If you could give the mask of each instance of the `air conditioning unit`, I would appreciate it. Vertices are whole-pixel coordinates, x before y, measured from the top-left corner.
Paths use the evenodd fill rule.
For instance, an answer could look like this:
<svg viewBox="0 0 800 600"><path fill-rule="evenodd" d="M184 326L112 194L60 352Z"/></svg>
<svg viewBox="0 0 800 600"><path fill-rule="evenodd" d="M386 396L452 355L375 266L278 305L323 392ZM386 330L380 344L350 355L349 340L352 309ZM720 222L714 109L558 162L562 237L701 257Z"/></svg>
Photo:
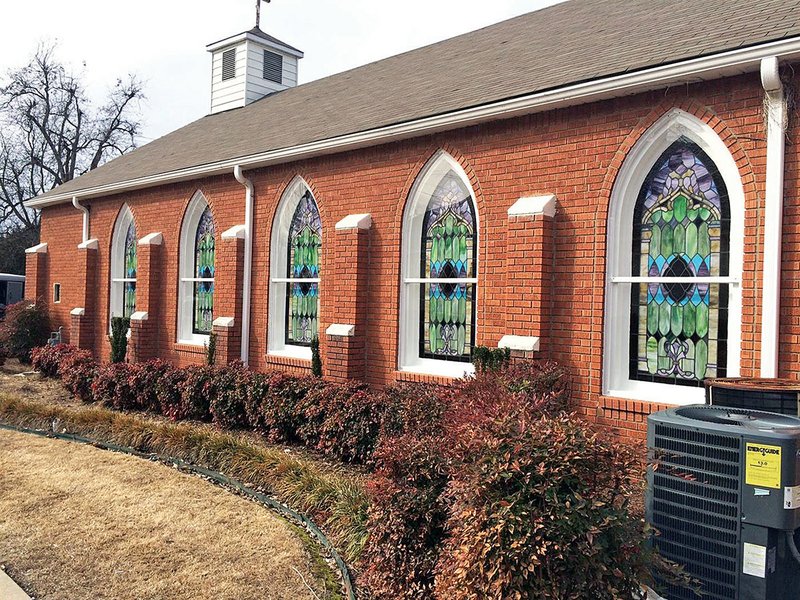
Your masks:
<svg viewBox="0 0 800 600"><path fill-rule="evenodd" d="M784 379L736 378L718 378L706 380L706 404L717 406L757 410L797 416L800 415L800 381Z"/></svg>
<svg viewBox="0 0 800 600"><path fill-rule="evenodd" d="M663 556L684 566L687 572L701 581L702 600L797 600L800 596L800 555L797 551L794 534L800 525L800 418L765 412L704 405L691 405L654 413L648 419L648 445L654 462L648 472L647 519L660 533L652 542ZM699 600L693 590L661 584L667 600Z"/></svg>

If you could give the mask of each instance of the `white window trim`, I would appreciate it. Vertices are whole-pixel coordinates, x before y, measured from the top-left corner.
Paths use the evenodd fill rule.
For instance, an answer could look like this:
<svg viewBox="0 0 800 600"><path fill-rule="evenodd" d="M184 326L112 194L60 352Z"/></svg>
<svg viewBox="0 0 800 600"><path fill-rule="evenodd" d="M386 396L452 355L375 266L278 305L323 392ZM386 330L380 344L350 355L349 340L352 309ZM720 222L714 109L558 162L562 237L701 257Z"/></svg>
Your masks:
<svg viewBox="0 0 800 600"><path fill-rule="evenodd" d="M206 199L202 192L198 190L192 198L185 212L180 235L178 297L178 313L177 342L181 344L200 346L209 344L210 335L193 333L193 313L194 283L200 281L214 281L214 278L196 278L194 268L194 245L197 228L201 217L208 204Z"/></svg>
<svg viewBox="0 0 800 600"><path fill-rule="evenodd" d="M744 191L739 170L727 147L710 126L682 110L672 109L643 134L630 151L615 181L610 200L607 233L607 261L603 361L603 395L672 404L690 404L704 401L704 388L632 380L629 376L630 287L638 278L631 276L632 224L634 208L643 182L655 162L664 151L681 136L685 136L702 148L716 166L727 187L731 215L730 232L729 276L707 279L729 284L728 310L727 376L734 377L740 373L742 299L741 288L744 229Z"/></svg>
<svg viewBox="0 0 800 600"><path fill-rule="evenodd" d="M459 163L447 153L440 150L428 162L418 176L411 190L403 216L402 229L400 298L398 354L398 370L405 372L456 377L462 377L476 372L471 362L451 361L419 357L419 288L423 283L437 280L421 278L419 273L422 227L428 201L444 175L452 170L461 178L462 182L471 195L476 222L478 256L480 252L480 232L478 211L475 205L475 194L468 177ZM477 284L478 278L447 279L448 282ZM474 299L476 314L479 309L477 293ZM476 259L475 274L479 273L479 259ZM478 326L476 319L476 334Z"/></svg>
<svg viewBox="0 0 800 600"><path fill-rule="evenodd" d="M130 224L134 222L132 211L128 205L124 204L118 214L112 234L111 253L110 259L111 271L109 295L108 328L110 335L111 329L111 319L118 316L122 316L121 308L123 301L125 283L138 281L134 278L125 278L125 259L124 255L126 235Z"/></svg>
<svg viewBox="0 0 800 600"><path fill-rule="evenodd" d="M269 299L268 334L268 355L272 356L311 360L312 354L310 347L291 344L285 342L286 326L286 295L287 285L293 281L305 281L309 283L320 283L320 278L290 278L287 268L289 228L295 211L302 197L307 191L311 193L319 210L319 205L306 181L301 176L296 176L283 193L274 217L271 233Z"/></svg>

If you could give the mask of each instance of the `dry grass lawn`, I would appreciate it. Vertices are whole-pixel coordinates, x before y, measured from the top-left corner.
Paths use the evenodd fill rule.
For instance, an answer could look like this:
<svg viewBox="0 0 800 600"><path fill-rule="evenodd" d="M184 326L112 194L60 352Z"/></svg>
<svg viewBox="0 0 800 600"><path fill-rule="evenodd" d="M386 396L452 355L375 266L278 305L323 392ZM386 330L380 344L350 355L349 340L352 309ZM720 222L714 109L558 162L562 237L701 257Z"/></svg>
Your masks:
<svg viewBox="0 0 800 600"><path fill-rule="evenodd" d="M264 508L213 485L160 464L83 445L0 430L0 563L23 588L38 599L100 600L187 599L284 599L325 598L321 585L313 579L310 554L290 527ZM302 579L316 590L312 594Z"/></svg>

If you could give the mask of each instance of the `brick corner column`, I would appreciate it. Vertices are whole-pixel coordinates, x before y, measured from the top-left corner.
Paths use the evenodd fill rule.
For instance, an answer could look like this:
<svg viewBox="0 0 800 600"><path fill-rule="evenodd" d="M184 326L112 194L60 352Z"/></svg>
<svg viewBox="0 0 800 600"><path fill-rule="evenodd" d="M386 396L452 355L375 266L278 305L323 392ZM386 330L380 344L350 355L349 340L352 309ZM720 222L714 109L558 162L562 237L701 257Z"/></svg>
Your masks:
<svg viewBox="0 0 800 600"><path fill-rule="evenodd" d="M354 214L346 217L336 224L335 233L336 241L334 246L336 250L332 266L326 276L325 291L326 297L335 299L335 322L327 328L321 348L323 355L323 371L325 376L333 380L364 379L366 375L366 320L369 246L372 221L370 214Z"/></svg>
<svg viewBox="0 0 800 600"><path fill-rule="evenodd" d="M77 269L78 275L78 293L79 305L71 310L70 317L70 343L78 348L91 350L94 344L95 322L98 317L95 304L96 291L98 282L97 278L98 256L98 240L92 239L78 245Z"/></svg>
<svg viewBox="0 0 800 600"><path fill-rule="evenodd" d="M130 338L128 348L128 362L134 363L143 362L157 357L160 338L159 324L161 315L161 307L158 301L161 296L160 284L162 279L159 275L163 269L163 235L159 232L153 232L140 239L137 244L136 310L130 317Z"/></svg>
<svg viewBox="0 0 800 600"><path fill-rule="evenodd" d="M46 301L49 297L47 288L48 276L47 268L48 266L48 243L41 243L25 250L26 266L25 299L34 302L41 298Z"/></svg>
<svg viewBox="0 0 800 600"><path fill-rule="evenodd" d="M553 195L520 198L508 211L508 222L506 256L506 284L508 290L526 289L526 294L507 294L506 333L500 346L511 348L513 358L530 358L540 351L540 345L547 351L547 335L546 324L549 317L553 268L554 220L556 208L556 199Z"/></svg>
<svg viewBox="0 0 800 600"><path fill-rule="evenodd" d="M213 332L216 336L216 351L215 364L226 365L241 358L241 336L244 266L244 241L245 229L242 224L223 231L215 259L216 267L214 287Z"/></svg>

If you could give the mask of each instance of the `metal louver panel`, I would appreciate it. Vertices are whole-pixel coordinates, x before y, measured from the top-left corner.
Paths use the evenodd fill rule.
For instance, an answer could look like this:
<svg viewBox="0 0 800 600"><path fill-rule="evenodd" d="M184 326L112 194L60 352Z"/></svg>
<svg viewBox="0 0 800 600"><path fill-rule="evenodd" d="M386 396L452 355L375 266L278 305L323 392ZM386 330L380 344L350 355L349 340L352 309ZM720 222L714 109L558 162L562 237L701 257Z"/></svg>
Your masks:
<svg viewBox="0 0 800 600"><path fill-rule="evenodd" d="M283 59L281 55L265 50L264 51L263 78L277 83L282 83Z"/></svg>
<svg viewBox="0 0 800 600"><path fill-rule="evenodd" d="M235 78L236 76L236 49L234 48L223 52L222 59L222 79L223 81Z"/></svg>
<svg viewBox="0 0 800 600"><path fill-rule="evenodd" d="M662 533L653 541L663 556L685 566L687 572L704 582L701 591L705 600L735 600L738 580L740 525L738 516L740 507L740 465L741 443L738 438L657 424L653 446L658 467L653 473L652 492L652 523ZM693 590L665 585L669 600L697 600Z"/></svg>

